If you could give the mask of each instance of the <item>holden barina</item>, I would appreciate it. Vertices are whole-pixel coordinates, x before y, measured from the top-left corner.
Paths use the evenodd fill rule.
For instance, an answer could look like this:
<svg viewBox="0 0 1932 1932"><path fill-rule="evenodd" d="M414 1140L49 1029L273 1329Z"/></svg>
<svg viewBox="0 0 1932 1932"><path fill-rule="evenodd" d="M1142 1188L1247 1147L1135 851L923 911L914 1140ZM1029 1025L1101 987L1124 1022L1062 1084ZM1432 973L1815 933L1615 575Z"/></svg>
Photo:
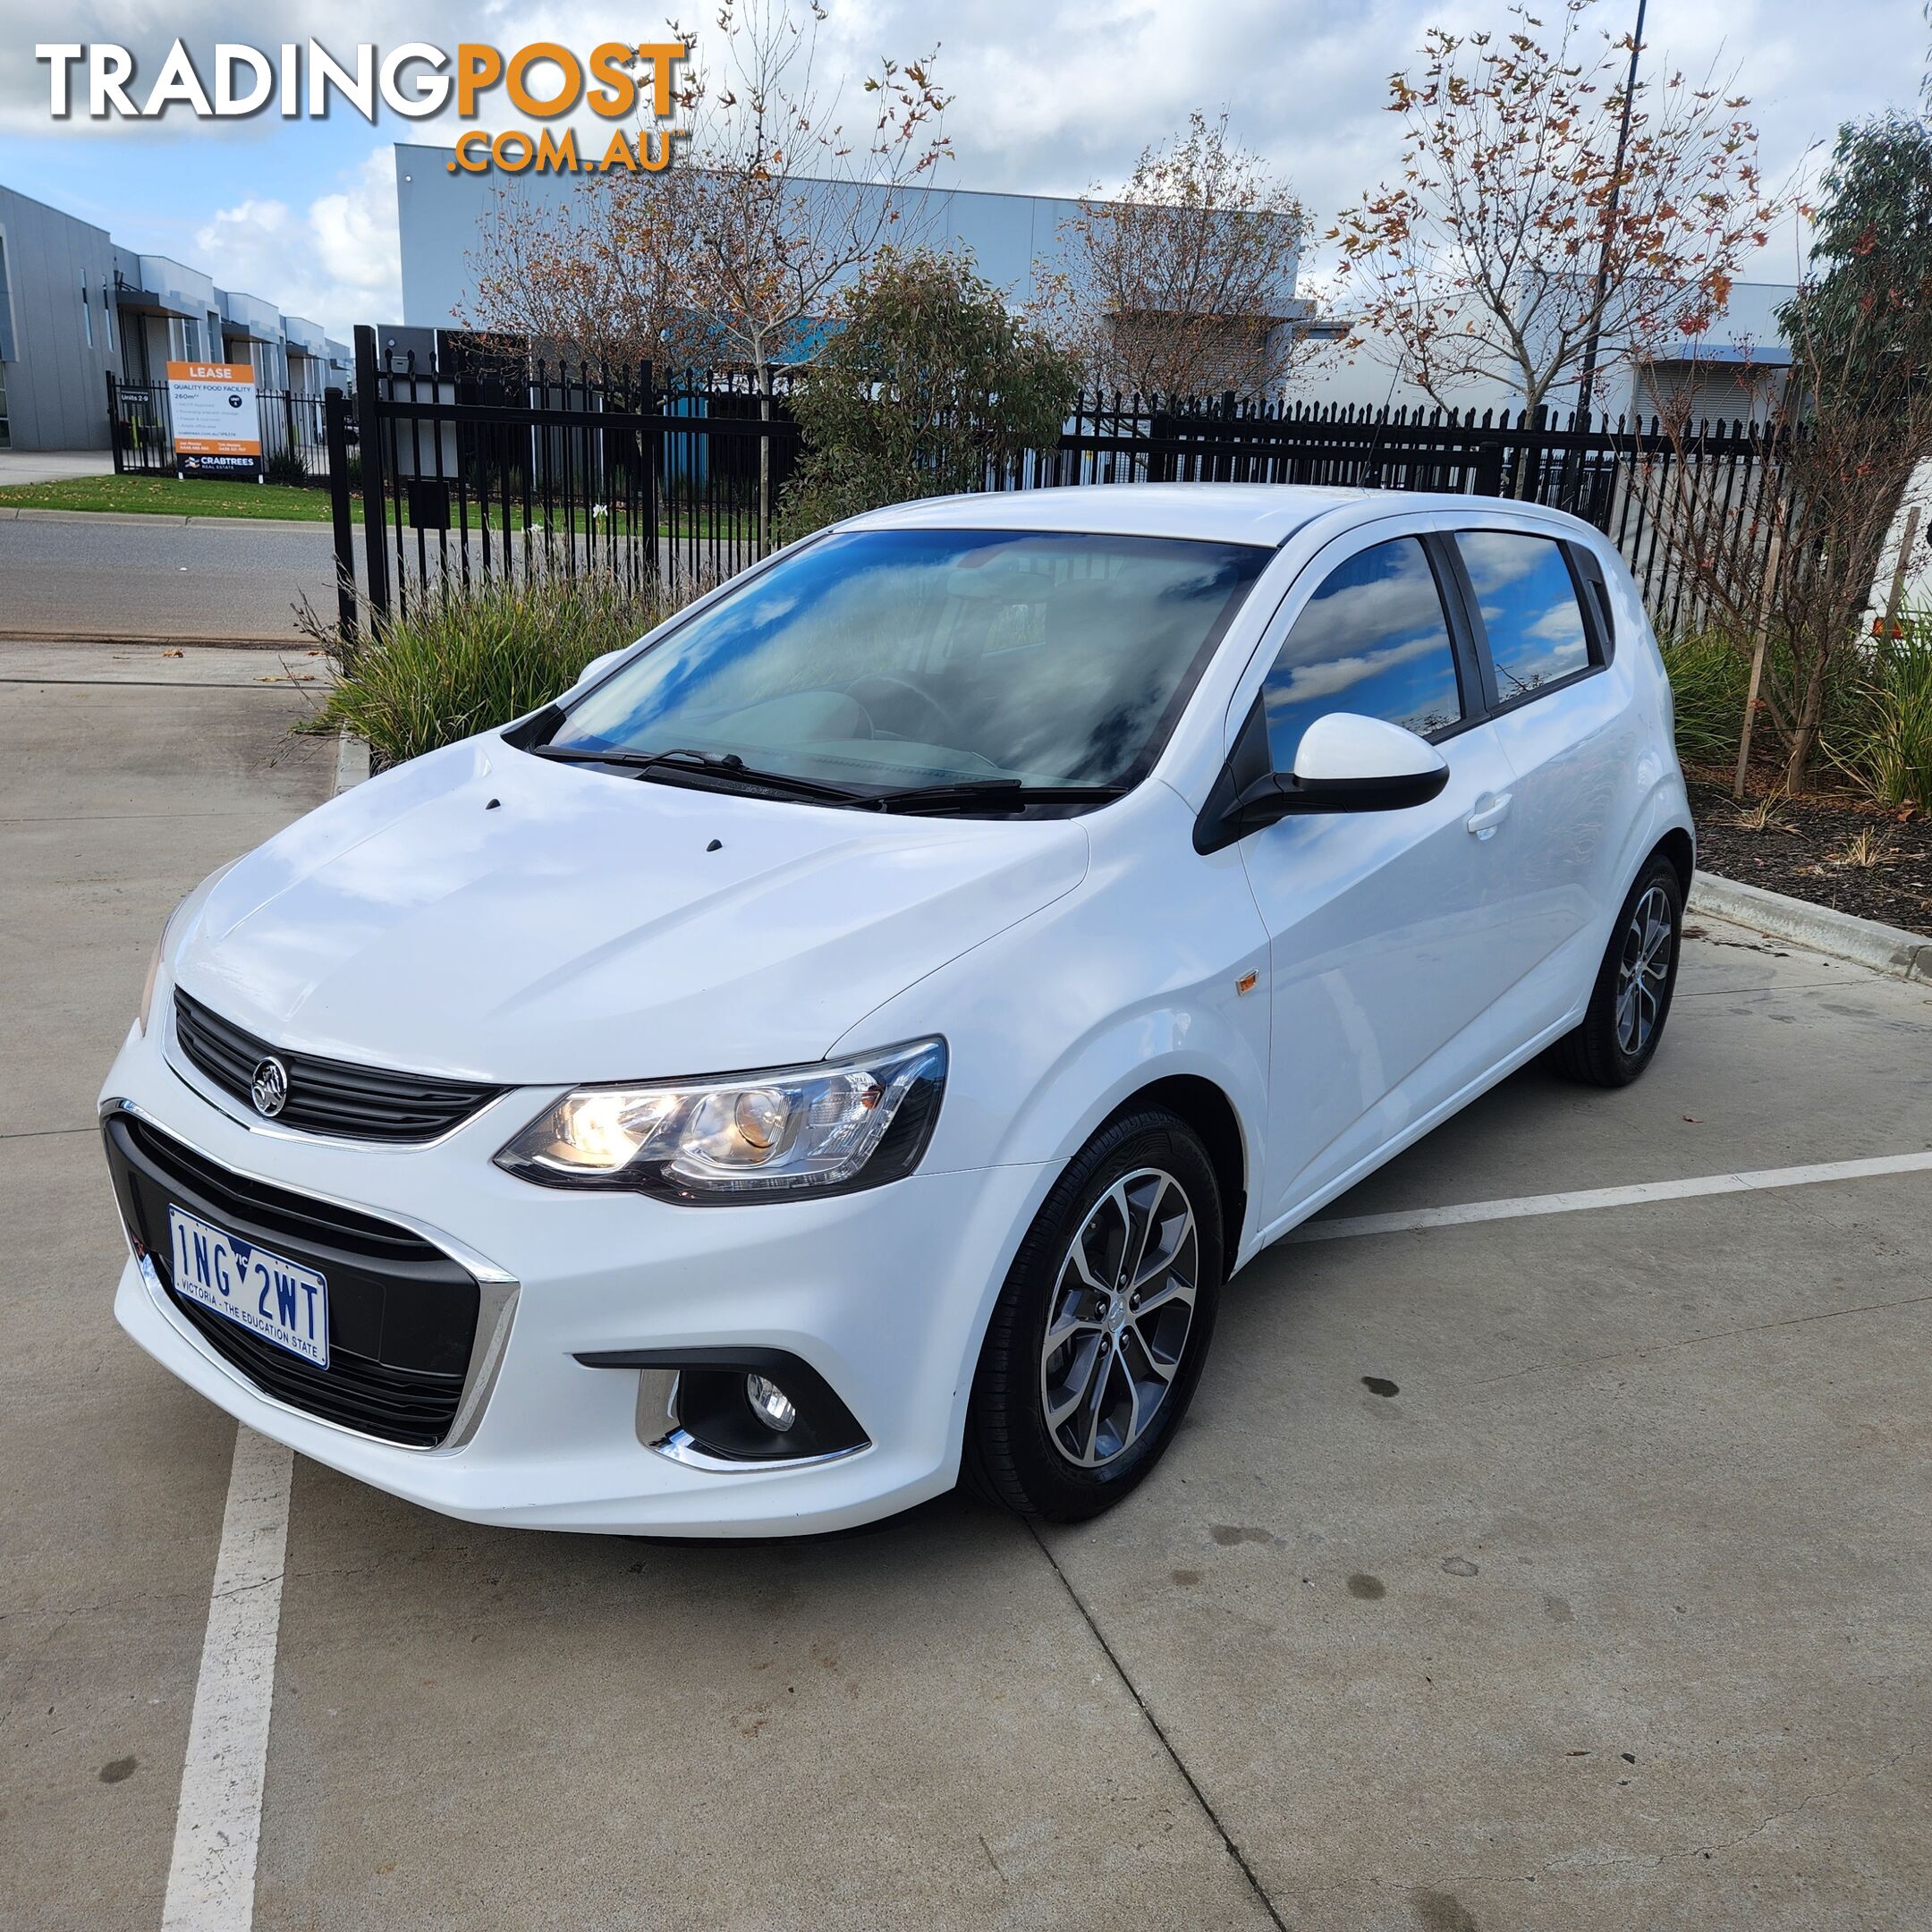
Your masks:
<svg viewBox="0 0 1932 1932"><path fill-rule="evenodd" d="M129 1253L115 1312L138 1343L241 1421L366 1483L473 1521L584 1530L762 1536L860 1523L969 1482L1023 1513L1080 1519L1123 1498L1165 1453L1204 1371L1224 1283L1262 1250L1537 1054L1606 1088L1642 1072L1667 1021L1694 846L1662 662L1629 573L1601 534L1561 513L1495 499L1259 487L1140 485L924 501L860 516L781 552L586 674L541 712L396 767L318 809L191 892L169 919L99 1110Z"/></svg>

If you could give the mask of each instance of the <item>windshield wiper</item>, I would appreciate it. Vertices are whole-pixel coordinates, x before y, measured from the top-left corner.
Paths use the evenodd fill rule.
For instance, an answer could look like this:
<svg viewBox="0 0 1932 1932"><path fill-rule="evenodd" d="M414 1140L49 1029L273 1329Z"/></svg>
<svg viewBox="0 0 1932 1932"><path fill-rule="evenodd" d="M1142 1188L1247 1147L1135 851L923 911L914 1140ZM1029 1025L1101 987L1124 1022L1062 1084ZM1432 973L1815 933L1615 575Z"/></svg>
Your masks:
<svg viewBox="0 0 1932 1932"><path fill-rule="evenodd" d="M750 767L737 753L714 754L686 747L674 747L651 753L616 749L606 750L546 743L527 748L535 755L560 762L608 765L646 775L655 771L686 771L754 790L775 792L799 798L845 804L870 803L869 794L790 775Z"/></svg>
<svg viewBox="0 0 1932 1932"><path fill-rule="evenodd" d="M898 789L877 795L877 809L891 812L969 810L976 807L1008 809L1037 804L1098 803L1122 797L1129 788L1117 784L1029 784L1016 779L997 778L960 781Z"/></svg>

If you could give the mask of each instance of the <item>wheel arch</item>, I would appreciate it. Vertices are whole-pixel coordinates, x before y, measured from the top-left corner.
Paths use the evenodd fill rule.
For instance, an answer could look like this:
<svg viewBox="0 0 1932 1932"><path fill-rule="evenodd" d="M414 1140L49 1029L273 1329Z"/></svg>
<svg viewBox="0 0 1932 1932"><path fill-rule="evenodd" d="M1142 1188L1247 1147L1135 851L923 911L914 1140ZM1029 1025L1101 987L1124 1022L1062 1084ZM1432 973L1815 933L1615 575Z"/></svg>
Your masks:
<svg viewBox="0 0 1932 1932"><path fill-rule="evenodd" d="M1651 858L1662 855L1669 860L1677 875L1682 896L1688 902L1694 866L1694 845L1690 834L1682 826L1673 826L1659 839L1645 860L1646 866Z"/></svg>
<svg viewBox="0 0 1932 1932"><path fill-rule="evenodd" d="M1248 1153L1240 1119L1232 1098L1217 1083L1201 1074L1174 1073L1152 1080L1122 1099L1102 1123L1097 1133L1123 1115L1148 1107L1158 1107L1176 1114L1198 1135L1208 1154L1219 1190L1224 1273L1232 1275L1240 1253L1246 1218L1248 1194Z"/></svg>

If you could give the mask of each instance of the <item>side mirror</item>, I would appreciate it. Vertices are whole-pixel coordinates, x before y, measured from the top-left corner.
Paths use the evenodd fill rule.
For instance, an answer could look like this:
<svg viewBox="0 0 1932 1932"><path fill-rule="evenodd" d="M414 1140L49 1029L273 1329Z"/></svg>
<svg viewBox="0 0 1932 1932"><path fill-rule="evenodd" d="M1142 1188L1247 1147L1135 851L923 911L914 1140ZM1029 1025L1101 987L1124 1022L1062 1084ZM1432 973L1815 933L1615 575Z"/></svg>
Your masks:
<svg viewBox="0 0 1932 1932"><path fill-rule="evenodd" d="M1439 795L1446 784L1450 768L1439 751L1416 734L1385 721L1348 713L1330 713L1313 721L1304 733L1290 775L1266 768L1266 720L1258 702L1196 826L1195 850L1208 853L1291 815L1396 810L1425 803Z"/></svg>
<svg viewBox="0 0 1932 1932"><path fill-rule="evenodd" d="M583 667L573 682L562 696L569 696L586 689L600 678L631 650L631 645L627 645L598 656Z"/></svg>
<svg viewBox="0 0 1932 1932"><path fill-rule="evenodd" d="M1393 723L1353 714L1331 712L1309 724L1297 749L1290 790L1301 810L1368 811L1403 809L1433 801L1446 785L1449 767L1440 752L1419 736Z"/></svg>

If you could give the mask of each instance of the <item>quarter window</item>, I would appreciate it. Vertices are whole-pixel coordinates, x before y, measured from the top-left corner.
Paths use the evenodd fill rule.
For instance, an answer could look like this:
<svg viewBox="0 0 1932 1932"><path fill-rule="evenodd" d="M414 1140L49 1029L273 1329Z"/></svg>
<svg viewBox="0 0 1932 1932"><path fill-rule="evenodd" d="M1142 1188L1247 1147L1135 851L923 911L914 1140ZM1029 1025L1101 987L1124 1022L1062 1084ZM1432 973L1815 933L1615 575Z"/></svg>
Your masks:
<svg viewBox="0 0 1932 1932"><path fill-rule="evenodd" d="M1500 531L1462 531L1454 538L1481 615L1496 681L1498 700L1505 704L1584 669L1590 660L1583 615L1570 568L1556 540L1538 536Z"/></svg>
<svg viewBox="0 0 1932 1932"><path fill-rule="evenodd" d="M1417 538L1402 538L1377 545L1346 560L1329 574L1297 618L1266 682L1264 699L1272 762L1276 770L1290 771L1302 734L1314 718L1341 710L1384 719L1428 737L1459 723L1464 715L1453 650L1438 587L1427 551Z"/></svg>

